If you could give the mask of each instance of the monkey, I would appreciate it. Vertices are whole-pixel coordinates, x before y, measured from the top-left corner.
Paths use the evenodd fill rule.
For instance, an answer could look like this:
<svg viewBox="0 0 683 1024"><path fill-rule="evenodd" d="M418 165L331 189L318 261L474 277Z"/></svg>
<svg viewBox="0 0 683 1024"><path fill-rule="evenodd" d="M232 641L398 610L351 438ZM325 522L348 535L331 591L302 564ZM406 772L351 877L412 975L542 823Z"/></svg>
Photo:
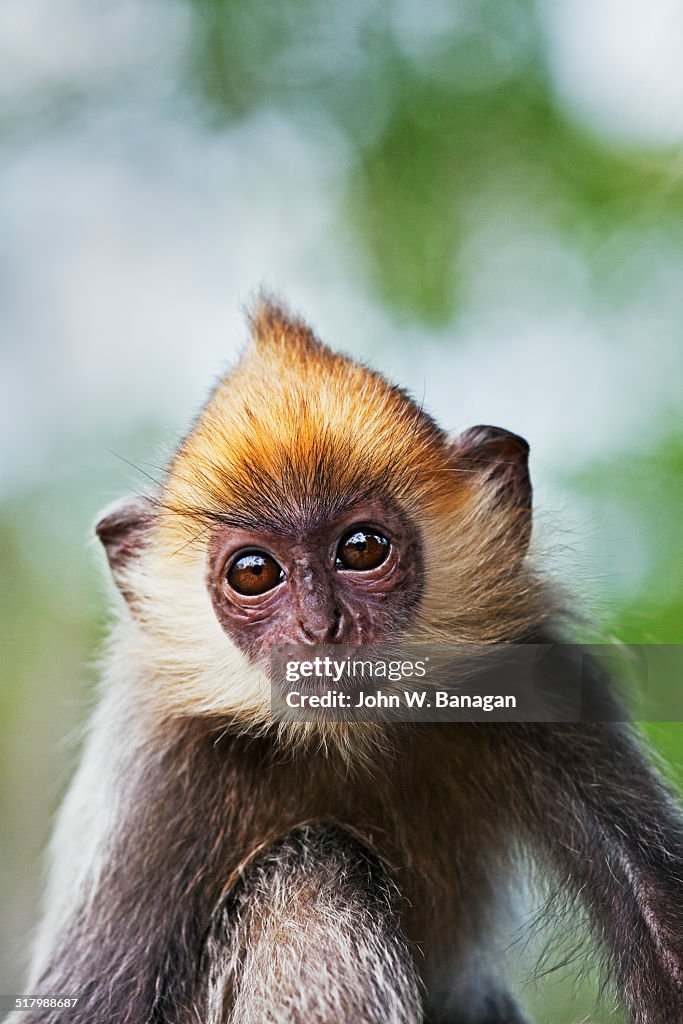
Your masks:
<svg viewBox="0 0 683 1024"><path fill-rule="evenodd" d="M71 1010L39 1007L15 1016L25 1024L520 1024L528 1020L501 971L496 946L500 907L526 853L587 916L595 946L632 1024L683 1023L683 823L674 798L628 724L617 721L486 723L274 723L271 712L268 659L275 644L373 643L391 640L496 645L545 642L566 628L566 600L530 552L532 501L527 442L502 428L478 425L452 438L410 395L377 372L323 345L306 323L264 295L250 313L250 339L237 364L219 381L174 454L156 490L106 509L96 527L115 586L117 614L104 656L99 701L86 731L83 753L54 830L43 916L36 937L28 989L35 993L78 997Z"/></svg>

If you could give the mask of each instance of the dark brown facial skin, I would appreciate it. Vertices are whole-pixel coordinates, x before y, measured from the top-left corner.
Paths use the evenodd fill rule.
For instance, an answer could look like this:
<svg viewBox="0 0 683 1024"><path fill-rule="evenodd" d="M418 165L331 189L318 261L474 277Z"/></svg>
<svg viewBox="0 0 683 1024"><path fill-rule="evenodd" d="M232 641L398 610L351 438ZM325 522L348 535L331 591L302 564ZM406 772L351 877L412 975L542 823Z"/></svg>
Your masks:
<svg viewBox="0 0 683 1024"><path fill-rule="evenodd" d="M208 586L216 614L227 635L253 660L267 657L273 644L378 643L408 624L419 599L422 579L422 556L419 536L403 515L380 506L366 505L294 536L222 526L216 527L209 544ZM258 550L269 553L284 570L284 581L260 595L239 595L228 583L228 571L239 552ZM335 563L340 540L355 526L374 527L391 542L387 559L373 570L361 571L339 568Z"/></svg>

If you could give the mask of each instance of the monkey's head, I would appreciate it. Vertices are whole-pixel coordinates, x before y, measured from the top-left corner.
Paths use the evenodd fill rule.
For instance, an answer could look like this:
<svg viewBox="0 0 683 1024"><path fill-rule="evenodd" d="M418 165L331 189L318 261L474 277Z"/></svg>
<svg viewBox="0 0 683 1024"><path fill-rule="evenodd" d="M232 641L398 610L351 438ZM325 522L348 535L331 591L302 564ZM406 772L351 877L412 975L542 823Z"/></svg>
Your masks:
<svg viewBox="0 0 683 1024"><path fill-rule="evenodd" d="M519 639L544 615L543 594L525 559L531 528L531 490L527 466L528 445L521 438L498 428L478 426L452 439L406 393L366 367L327 349L304 324L262 299L251 320L251 342L237 367L219 382L172 461L158 495L125 503L107 512L97 525L115 580L129 606L120 631L129 658L145 668L144 681L152 699L177 712L228 714L252 724L268 721L270 689L266 667L274 643L363 643L396 639L486 643Z"/></svg>

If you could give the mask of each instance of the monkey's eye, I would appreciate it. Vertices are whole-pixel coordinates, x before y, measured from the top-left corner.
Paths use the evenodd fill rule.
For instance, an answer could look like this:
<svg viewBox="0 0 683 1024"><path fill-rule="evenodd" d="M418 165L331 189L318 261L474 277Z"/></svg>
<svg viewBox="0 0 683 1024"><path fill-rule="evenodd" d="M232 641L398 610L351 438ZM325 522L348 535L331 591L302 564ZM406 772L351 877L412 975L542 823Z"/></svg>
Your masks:
<svg viewBox="0 0 683 1024"><path fill-rule="evenodd" d="M274 588L284 579L284 571L274 558L266 552L258 551L253 551L242 554L233 561L228 570L227 575L228 584L239 594L246 596L258 596Z"/></svg>
<svg viewBox="0 0 683 1024"><path fill-rule="evenodd" d="M337 568L359 571L367 571L376 568L384 562L388 556L390 548L390 541L376 529L363 527L354 527L343 536L337 549L336 564Z"/></svg>

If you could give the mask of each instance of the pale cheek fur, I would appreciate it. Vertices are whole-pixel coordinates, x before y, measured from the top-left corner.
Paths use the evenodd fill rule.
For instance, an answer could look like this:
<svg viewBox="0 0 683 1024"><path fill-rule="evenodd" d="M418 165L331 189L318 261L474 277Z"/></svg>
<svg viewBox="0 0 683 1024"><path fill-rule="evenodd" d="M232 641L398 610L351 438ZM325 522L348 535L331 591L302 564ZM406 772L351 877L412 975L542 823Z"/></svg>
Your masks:
<svg viewBox="0 0 683 1024"><path fill-rule="evenodd" d="M131 662L144 667L148 675L139 676L144 698L160 710L175 714L225 714L257 722L268 721L270 711L270 683L264 671L248 662L220 626L212 606L206 583L206 554L202 545L195 549L169 557L165 551L151 550L130 570L127 580L138 596L139 608L120 638Z"/></svg>
<svg viewBox="0 0 683 1024"><path fill-rule="evenodd" d="M496 507L496 494L490 487L481 486L464 501L460 498L450 506L446 503L418 518L424 549L424 579L423 594L412 635L418 640L455 643L462 642L483 643L505 641L525 634L527 630L559 610L563 595L548 583L534 567L532 559L522 560L513 540L520 527L516 515Z"/></svg>

